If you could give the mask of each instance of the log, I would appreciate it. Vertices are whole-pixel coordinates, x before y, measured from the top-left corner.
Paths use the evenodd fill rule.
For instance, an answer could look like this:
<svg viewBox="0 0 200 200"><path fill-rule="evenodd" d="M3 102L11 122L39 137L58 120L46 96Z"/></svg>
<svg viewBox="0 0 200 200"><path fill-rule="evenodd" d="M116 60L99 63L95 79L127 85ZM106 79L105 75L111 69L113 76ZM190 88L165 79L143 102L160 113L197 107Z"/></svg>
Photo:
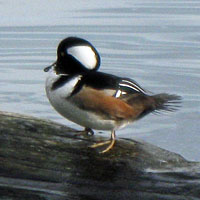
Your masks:
<svg viewBox="0 0 200 200"><path fill-rule="evenodd" d="M101 148L91 148L90 146L95 142L109 139L98 135L88 136L66 126L50 121L12 113L0 112L0 199L18 199L23 200L27 199L54 200L70 199L83 200L96 200L107 199L111 200L136 199L174 199L178 200L191 199L200 199L200 163L187 161L181 156L142 141L137 141L129 139L118 138L116 144L113 149L106 153L100 155Z"/></svg>

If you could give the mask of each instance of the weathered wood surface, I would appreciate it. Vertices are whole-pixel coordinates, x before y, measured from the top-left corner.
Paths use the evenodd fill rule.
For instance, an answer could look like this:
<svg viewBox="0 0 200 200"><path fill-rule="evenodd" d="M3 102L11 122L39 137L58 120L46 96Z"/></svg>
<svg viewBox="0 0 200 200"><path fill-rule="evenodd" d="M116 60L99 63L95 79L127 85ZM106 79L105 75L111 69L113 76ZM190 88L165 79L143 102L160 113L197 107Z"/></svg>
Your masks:
<svg viewBox="0 0 200 200"><path fill-rule="evenodd" d="M77 136L79 132L53 122L20 115L0 112L0 199L43 200L60 200L64 199L89 200L96 200L107 199L111 200L148 199L160 200L169 199L177 200L200 199L200 164L186 161L184 158L178 155L143 142L139 142L131 140L118 139L114 148L106 154L99 154L97 149L88 148L95 141L107 139L97 136Z"/></svg>

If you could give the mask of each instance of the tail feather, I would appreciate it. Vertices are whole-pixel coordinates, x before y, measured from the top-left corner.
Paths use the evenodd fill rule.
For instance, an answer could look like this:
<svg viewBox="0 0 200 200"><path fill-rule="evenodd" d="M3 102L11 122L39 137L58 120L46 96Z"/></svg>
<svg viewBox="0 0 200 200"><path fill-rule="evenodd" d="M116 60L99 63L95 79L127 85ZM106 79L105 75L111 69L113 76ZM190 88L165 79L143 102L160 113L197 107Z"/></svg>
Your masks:
<svg viewBox="0 0 200 200"><path fill-rule="evenodd" d="M144 94L139 93L137 94L136 94L129 96L130 97L124 100L130 105L137 110L141 111L137 117L137 119L139 119L143 117L152 112L157 114L163 112L161 111L165 111L172 112L177 110L180 108L181 98L180 96L167 94L168 93L163 93L155 95L151 95L151 96Z"/></svg>
<svg viewBox="0 0 200 200"><path fill-rule="evenodd" d="M151 96L143 94L133 94L135 95L128 97L130 98L126 100L128 104L134 107L134 108L138 108L142 110L141 111L137 117L137 119L140 119L148 114L152 112L157 114L163 112L161 111L165 111L172 112L178 110L180 107L181 98L180 96L163 93L154 95Z"/></svg>
<svg viewBox="0 0 200 200"><path fill-rule="evenodd" d="M154 104L152 108L154 109L152 111L156 112L163 111L167 111L172 112L178 110L180 107L181 97L176 95L172 95L164 93L160 93L162 94L159 94L151 96L152 100L153 98Z"/></svg>

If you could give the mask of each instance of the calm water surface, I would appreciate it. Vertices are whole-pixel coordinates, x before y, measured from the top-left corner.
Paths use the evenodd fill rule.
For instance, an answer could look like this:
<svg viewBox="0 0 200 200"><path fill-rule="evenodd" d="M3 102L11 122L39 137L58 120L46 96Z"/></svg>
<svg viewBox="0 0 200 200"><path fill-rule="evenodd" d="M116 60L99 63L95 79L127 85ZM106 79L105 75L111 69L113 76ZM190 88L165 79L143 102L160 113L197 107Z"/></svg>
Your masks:
<svg viewBox="0 0 200 200"><path fill-rule="evenodd" d="M185 1L144 1L138 0L122 1L86 1L58 1L36 0L31 2L23 0L16 1L6 0L0 2L0 88L0 110L15 112L53 120L75 128L80 127L62 118L49 104L44 91L45 74L42 69L56 60L56 49L60 40L68 36L77 36L82 37L90 41L96 46L102 57L101 71L132 78L145 88L156 93L165 92L181 95L183 99L182 107L178 112L162 115L150 115L124 129L117 132L118 137L126 137L143 140L169 150L179 153L188 159L200 161L200 35L200 2L195 0Z"/></svg>

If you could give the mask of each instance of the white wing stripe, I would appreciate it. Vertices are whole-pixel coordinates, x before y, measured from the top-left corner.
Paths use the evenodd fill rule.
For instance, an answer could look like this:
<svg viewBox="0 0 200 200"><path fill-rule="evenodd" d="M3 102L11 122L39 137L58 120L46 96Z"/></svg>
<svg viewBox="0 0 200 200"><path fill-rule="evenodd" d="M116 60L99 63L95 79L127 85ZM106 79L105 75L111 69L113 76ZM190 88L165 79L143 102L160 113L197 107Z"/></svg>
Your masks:
<svg viewBox="0 0 200 200"><path fill-rule="evenodd" d="M126 80L122 80L122 83L119 83L120 86L128 87L133 89L139 92L141 92L145 93L145 91L139 86L133 82Z"/></svg>
<svg viewBox="0 0 200 200"><path fill-rule="evenodd" d="M122 82L124 82L128 83L128 84L138 88L140 88L136 83L126 80L122 80Z"/></svg>
<svg viewBox="0 0 200 200"><path fill-rule="evenodd" d="M127 80L123 80L121 81L126 82L130 84L133 84L133 82Z"/></svg>
<svg viewBox="0 0 200 200"><path fill-rule="evenodd" d="M118 90L115 95L116 98L120 97L122 93L121 90Z"/></svg>
<svg viewBox="0 0 200 200"><path fill-rule="evenodd" d="M132 89L137 90L139 92L141 91L136 87L135 87L125 84L120 83L119 85L122 86L128 87Z"/></svg>

